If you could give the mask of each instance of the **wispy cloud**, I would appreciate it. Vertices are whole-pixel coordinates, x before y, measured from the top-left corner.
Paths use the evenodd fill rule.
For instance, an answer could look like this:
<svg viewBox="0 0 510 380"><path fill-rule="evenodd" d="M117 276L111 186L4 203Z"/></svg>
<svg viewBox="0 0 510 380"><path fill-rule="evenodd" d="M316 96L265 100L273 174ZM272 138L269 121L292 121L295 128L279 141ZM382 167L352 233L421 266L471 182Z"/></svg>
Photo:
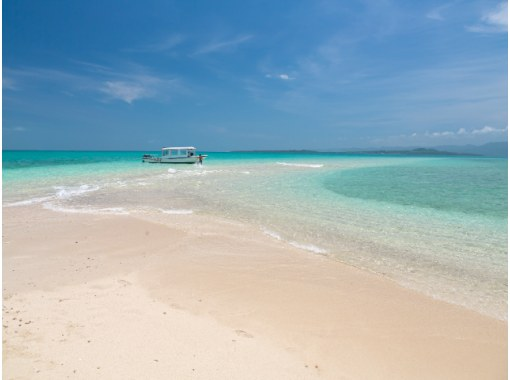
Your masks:
<svg viewBox="0 0 510 380"><path fill-rule="evenodd" d="M410 143L414 141L407 131L414 130L424 140L453 138L459 126L465 126L466 130L474 125L501 125L506 118L506 64L496 55L467 59L460 57L449 62L416 66L400 70L352 59L356 51L347 43L341 44L341 39L331 38L290 64L292 76L300 79L289 82L290 86L274 86L267 80L248 80L245 87L257 101L284 112L301 116L314 115L324 129L329 128L332 134L354 135L363 129L370 138L383 138L380 134L399 136L402 132ZM268 57L259 67L260 73L279 73ZM469 136L474 140L491 134L482 135L470 132ZM429 132L430 136L425 136L425 131L432 126L440 130ZM270 74L275 79L280 74Z"/></svg>
<svg viewBox="0 0 510 380"><path fill-rule="evenodd" d="M86 90L94 87L95 79L89 76L63 70L50 68L27 67L21 68L15 68L5 67L3 70L4 80L14 84L16 90L22 91L37 87L38 85L51 83L77 90Z"/></svg>
<svg viewBox="0 0 510 380"><path fill-rule="evenodd" d="M113 79L103 81L101 85L95 89L105 94L112 100L120 100L131 105L136 100L153 98L151 99L167 100L177 93L181 94L186 92L180 82L177 78L166 78L144 73L131 73L127 74L123 73L112 77Z"/></svg>
<svg viewBox="0 0 510 380"><path fill-rule="evenodd" d="M3 79L2 80L2 85L3 89L10 90L14 90L14 91L18 90L18 87L16 85L16 81L11 77L4 75Z"/></svg>
<svg viewBox="0 0 510 380"><path fill-rule="evenodd" d="M28 129L24 127L20 126L16 126L14 127L4 127L3 130L7 132L16 132L14 133L24 132L28 131Z"/></svg>
<svg viewBox="0 0 510 380"><path fill-rule="evenodd" d="M232 39L221 41L214 41L207 44L201 47L193 53L193 56L198 55L208 54L218 52L231 50L244 43L252 39L254 37L251 35L242 35L236 37Z"/></svg>
<svg viewBox="0 0 510 380"><path fill-rule="evenodd" d="M175 78L168 79L144 73L138 73L134 74L119 74L116 79L104 81L98 90L107 95L110 99L119 100L131 104L136 100L152 98L167 99L176 93L181 93L186 92L182 87L179 80Z"/></svg>
<svg viewBox="0 0 510 380"><path fill-rule="evenodd" d="M152 95L146 87L138 83L131 83L119 81L112 82L108 80L100 90L110 97L114 99L119 99L131 105L133 101Z"/></svg>
<svg viewBox="0 0 510 380"><path fill-rule="evenodd" d="M445 14L450 7L454 4L452 1L451 3L447 3L432 9L428 12L427 11L426 18L427 18L438 21L444 21L445 19Z"/></svg>
<svg viewBox="0 0 510 380"><path fill-rule="evenodd" d="M505 1L498 4L498 6L494 9L487 10L482 16L480 20L477 24L466 27L469 32L483 33L506 33L508 29L508 3Z"/></svg>
<svg viewBox="0 0 510 380"><path fill-rule="evenodd" d="M129 67L123 70L110 68L106 66L83 62L79 62L80 68L72 72L63 70L42 68L4 69L4 76L8 78L9 82L16 83L16 89L20 91L25 90L46 87L49 83L60 87L59 93L70 95L77 93L92 93L104 95L97 100L104 101L119 100L129 104L141 99L150 98L167 99L176 93L186 92L178 78L169 78L148 73L145 68L138 66Z"/></svg>

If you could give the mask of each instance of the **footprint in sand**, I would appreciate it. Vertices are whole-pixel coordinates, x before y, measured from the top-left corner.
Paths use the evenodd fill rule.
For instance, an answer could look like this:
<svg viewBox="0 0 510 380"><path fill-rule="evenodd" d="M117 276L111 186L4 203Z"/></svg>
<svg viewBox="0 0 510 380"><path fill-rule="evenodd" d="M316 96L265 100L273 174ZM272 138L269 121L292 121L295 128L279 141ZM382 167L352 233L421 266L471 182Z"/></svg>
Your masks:
<svg viewBox="0 0 510 380"><path fill-rule="evenodd" d="M253 335L250 334L243 330L235 330L236 334L243 337L249 338L253 338Z"/></svg>
<svg viewBox="0 0 510 380"><path fill-rule="evenodd" d="M132 285L132 283L126 280L121 279L120 278L117 282L123 286L124 287L131 285Z"/></svg>

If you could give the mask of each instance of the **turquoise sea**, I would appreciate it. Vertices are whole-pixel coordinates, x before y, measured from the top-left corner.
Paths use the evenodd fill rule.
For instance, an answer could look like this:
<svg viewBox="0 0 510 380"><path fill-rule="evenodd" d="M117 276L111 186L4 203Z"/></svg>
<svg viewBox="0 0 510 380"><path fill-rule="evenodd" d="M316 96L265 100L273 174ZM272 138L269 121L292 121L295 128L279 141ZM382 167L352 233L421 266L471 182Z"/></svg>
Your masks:
<svg viewBox="0 0 510 380"><path fill-rule="evenodd" d="M272 238L280 240L315 255L323 255L385 276L404 286L443 300L501 319L507 319L507 159L472 157L434 157L307 153L210 153L203 166L148 164L141 163L142 152L3 151L3 207L37 206L65 213L127 214L163 217L170 213L186 219L189 214L218 215L254 225Z"/></svg>

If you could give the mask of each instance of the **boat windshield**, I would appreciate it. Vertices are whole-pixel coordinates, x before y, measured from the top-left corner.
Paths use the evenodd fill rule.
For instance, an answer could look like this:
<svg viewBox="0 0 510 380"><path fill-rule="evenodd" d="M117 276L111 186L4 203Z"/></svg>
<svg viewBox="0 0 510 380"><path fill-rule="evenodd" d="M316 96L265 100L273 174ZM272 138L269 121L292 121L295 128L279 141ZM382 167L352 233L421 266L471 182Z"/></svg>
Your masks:
<svg viewBox="0 0 510 380"><path fill-rule="evenodd" d="M195 156L195 150L191 149L163 149L162 154L164 156L183 157Z"/></svg>

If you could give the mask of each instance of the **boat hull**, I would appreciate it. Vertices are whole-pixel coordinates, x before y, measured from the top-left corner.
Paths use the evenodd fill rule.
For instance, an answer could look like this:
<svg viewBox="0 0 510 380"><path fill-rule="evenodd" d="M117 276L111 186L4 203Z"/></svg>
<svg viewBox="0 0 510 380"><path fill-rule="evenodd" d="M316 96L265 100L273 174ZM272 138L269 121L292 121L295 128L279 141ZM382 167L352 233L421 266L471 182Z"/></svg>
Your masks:
<svg viewBox="0 0 510 380"><path fill-rule="evenodd" d="M153 157L145 157L141 160L144 162L151 163L173 164L193 164L197 162L199 160L197 156L190 157L172 158L167 158L155 157L151 156Z"/></svg>
<svg viewBox="0 0 510 380"><path fill-rule="evenodd" d="M175 158L167 158L153 157L143 158L143 162L147 162L151 164L193 164L197 162L198 162L198 157Z"/></svg>

